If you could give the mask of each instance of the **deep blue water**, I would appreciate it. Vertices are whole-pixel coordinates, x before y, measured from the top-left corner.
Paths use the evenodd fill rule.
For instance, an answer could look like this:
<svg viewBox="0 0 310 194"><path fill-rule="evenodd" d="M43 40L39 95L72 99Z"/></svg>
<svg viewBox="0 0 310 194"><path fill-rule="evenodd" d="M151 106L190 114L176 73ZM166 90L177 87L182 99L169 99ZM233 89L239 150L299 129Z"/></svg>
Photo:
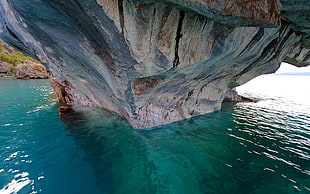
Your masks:
<svg viewBox="0 0 310 194"><path fill-rule="evenodd" d="M156 128L148 131L131 129L123 119L99 109L76 107L78 113L72 115L64 122L59 119L57 111L57 102L47 80L22 80L0 79L0 194L12 193L77 194L115 193L119 194L158 193L180 194L219 193L310 193L310 103L297 98L289 98L278 95L269 96L255 88L259 93L243 90L244 94L262 100L257 103L225 103L221 111ZM308 92L304 94L295 96L307 96Z"/></svg>

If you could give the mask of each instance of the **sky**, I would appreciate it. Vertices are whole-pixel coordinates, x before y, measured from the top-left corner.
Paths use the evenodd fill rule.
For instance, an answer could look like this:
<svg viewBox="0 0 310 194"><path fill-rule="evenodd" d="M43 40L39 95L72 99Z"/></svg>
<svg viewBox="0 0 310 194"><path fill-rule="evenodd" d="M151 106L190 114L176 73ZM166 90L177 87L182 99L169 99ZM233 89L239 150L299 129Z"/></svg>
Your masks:
<svg viewBox="0 0 310 194"><path fill-rule="evenodd" d="M310 91L305 87L310 81L310 66L306 67L296 67L292 65L286 63L282 63L280 69L273 75L282 75L280 76L274 76L270 74L259 76L255 78L247 83L239 87L237 87L237 91L242 95L250 97L256 97L261 98L266 100L273 99L278 99L279 97L283 100L285 99L291 101L293 101L302 106L305 110L310 111L309 106L310 108ZM291 107L283 105L283 110L287 110ZM303 105L308 105L304 107ZM293 110L298 111L299 110Z"/></svg>
<svg viewBox="0 0 310 194"><path fill-rule="evenodd" d="M282 62L284 63L281 63L281 67L278 69L276 73L297 73L295 72L299 73L304 72L310 73L310 66L306 67L297 67L287 63Z"/></svg>

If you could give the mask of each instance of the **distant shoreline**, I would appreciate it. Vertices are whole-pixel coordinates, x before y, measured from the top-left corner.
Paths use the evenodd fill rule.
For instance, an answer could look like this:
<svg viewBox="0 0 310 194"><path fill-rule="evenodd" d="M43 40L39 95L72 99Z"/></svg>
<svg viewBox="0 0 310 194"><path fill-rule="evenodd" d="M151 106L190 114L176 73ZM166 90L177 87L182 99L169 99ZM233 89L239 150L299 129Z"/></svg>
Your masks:
<svg viewBox="0 0 310 194"><path fill-rule="evenodd" d="M0 78L16 78L16 76L15 75L11 75L6 73L0 73Z"/></svg>
<svg viewBox="0 0 310 194"><path fill-rule="evenodd" d="M284 76L282 75L286 76L284 75L295 76L310 76L310 72L292 72L288 73L275 73L270 75L279 75Z"/></svg>

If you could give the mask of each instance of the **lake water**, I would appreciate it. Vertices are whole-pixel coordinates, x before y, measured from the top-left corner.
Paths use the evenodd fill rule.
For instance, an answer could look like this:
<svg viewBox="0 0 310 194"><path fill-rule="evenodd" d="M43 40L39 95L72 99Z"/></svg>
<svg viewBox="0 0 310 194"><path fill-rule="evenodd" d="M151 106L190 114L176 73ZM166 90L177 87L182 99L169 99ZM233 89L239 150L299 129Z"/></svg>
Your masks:
<svg viewBox="0 0 310 194"><path fill-rule="evenodd" d="M159 194L242 193L310 193L310 94L309 90L310 76L269 76L261 77L238 89L245 96L259 99L259 103L224 103L221 111L160 127L148 131L131 129L124 120L114 115L95 108L86 108L76 107L79 112L66 118L66 122L60 121L57 111L57 101L49 85L48 80L24 80L0 79L0 194L18 193L25 194L31 193L58 194L140 194Z"/></svg>

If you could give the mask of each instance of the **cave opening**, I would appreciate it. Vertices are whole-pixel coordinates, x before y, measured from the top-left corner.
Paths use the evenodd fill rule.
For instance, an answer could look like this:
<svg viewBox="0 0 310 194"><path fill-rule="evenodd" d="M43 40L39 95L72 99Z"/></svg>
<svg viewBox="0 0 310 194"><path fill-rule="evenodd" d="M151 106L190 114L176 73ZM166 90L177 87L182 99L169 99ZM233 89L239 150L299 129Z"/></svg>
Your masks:
<svg viewBox="0 0 310 194"><path fill-rule="evenodd" d="M283 62L280 67L275 73L258 76L247 83L241 86L237 87L237 90L239 94L259 99L264 97L273 98L284 98L293 101L297 103L304 103L309 104L310 95L310 91L307 89L306 84L310 82L310 67L297 67L293 65Z"/></svg>

